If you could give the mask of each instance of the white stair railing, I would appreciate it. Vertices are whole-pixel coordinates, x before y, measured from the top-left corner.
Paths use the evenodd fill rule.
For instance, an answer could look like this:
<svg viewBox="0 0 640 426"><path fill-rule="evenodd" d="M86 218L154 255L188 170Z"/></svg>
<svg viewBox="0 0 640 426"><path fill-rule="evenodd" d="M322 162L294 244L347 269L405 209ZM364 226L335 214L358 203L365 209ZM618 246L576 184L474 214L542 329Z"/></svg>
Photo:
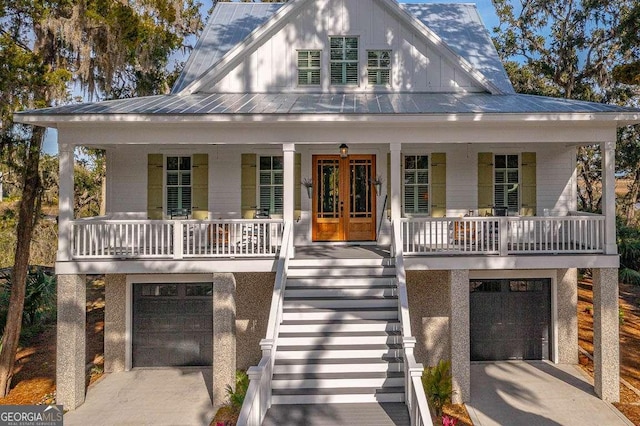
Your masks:
<svg viewBox="0 0 640 426"><path fill-rule="evenodd" d="M281 248L277 263L277 268L266 336L260 343L263 355L258 365L249 368L247 372L250 382L240 414L236 426L260 426L271 404L271 395L273 371L279 328L282 319L285 288L289 261L289 243L292 236L292 223L286 222L284 228Z"/></svg>
<svg viewBox="0 0 640 426"><path fill-rule="evenodd" d="M401 226L400 222L394 222L392 229L392 252L395 259L396 276L398 293L399 314L402 330L402 336L405 382L405 396L412 426L433 426L427 399L422 383L421 377L424 368L422 364L417 363L413 352L417 340L412 336L410 322L408 295L406 284L406 275L404 266L402 241L399 237Z"/></svg>

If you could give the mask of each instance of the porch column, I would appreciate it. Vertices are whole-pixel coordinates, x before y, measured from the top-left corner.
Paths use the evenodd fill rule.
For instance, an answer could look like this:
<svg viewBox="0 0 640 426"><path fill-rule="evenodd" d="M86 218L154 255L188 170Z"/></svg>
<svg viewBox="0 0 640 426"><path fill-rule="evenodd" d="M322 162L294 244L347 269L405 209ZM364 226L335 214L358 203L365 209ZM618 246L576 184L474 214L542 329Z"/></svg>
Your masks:
<svg viewBox="0 0 640 426"><path fill-rule="evenodd" d="M617 254L616 235L616 217L615 208L616 204L615 197L615 142L605 142L600 145L602 156L602 174L603 184L602 205L602 211L605 216L605 254Z"/></svg>
<svg viewBox="0 0 640 426"><path fill-rule="evenodd" d="M57 335L56 358L56 400L57 404L63 405L65 410L74 410L84 402L85 398L86 325L86 275L57 275Z"/></svg>
<svg viewBox="0 0 640 426"><path fill-rule="evenodd" d="M283 207L283 217L285 224L294 224L295 204L295 144L291 143L285 143L283 146L284 166L283 177L284 182ZM288 248L290 257L294 257L294 230L292 225L290 242Z"/></svg>
<svg viewBox="0 0 640 426"><path fill-rule="evenodd" d="M452 398L452 402L457 404L469 401L470 397L470 320L469 312L470 308L469 283L469 270L453 270L449 272L451 297L450 295L450 307L451 317L450 321L451 363L451 371L454 393Z"/></svg>
<svg viewBox="0 0 640 426"><path fill-rule="evenodd" d="M116 372L125 371L126 367L126 339L127 329L126 325L127 319L127 299L126 274L107 274L104 279L105 283L104 333L104 368L105 372Z"/></svg>
<svg viewBox="0 0 640 426"><path fill-rule="evenodd" d="M563 364L578 364L578 331L577 308L578 297L577 278L577 269L572 268L570 269L561 269L557 270L557 279L556 284L557 290L555 295L556 301L557 343L558 346L555 352L554 361Z"/></svg>
<svg viewBox="0 0 640 426"><path fill-rule="evenodd" d="M213 278L214 285L213 306L213 403L214 408L219 408L227 401L226 386L228 385L235 389L236 351L236 283L234 275L230 273L214 273Z"/></svg>
<svg viewBox="0 0 640 426"><path fill-rule="evenodd" d="M71 260L71 238L70 222L74 217L74 145L61 143L59 146L59 204L58 225L59 232L57 261Z"/></svg>
<svg viewBox="0 0 640 426"><path fill-rule="evenodd" d="M401 143L391 143L390 146L390 180L391 192L390 196L391 200L391 215L396 241L401 237L401 225L400 220L402 216L401 207Z"/></svg>
<svg viewBox="0 0 640 426"><path fill-rule="evenodd" d="M618 268L593 268L593 308L594 348L594 381L596 394L602 399L608 402L618 402L620 398L619 334L618 299Z"/></svg>

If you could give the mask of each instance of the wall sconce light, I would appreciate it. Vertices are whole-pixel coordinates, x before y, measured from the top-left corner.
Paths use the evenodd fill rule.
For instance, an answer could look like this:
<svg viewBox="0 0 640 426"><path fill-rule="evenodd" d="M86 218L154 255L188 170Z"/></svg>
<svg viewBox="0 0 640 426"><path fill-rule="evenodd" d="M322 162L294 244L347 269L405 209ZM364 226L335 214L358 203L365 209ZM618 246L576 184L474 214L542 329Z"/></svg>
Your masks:
<svg viewBox="0 0 640 426"><path fill-rule="evenodd" d="M345 143L341 144L339 148L340 152L340 157L343 158L347 158L348 156L348 147Z"/></svg>
<svg viewBox="0 0 640 426"><path fill-rule="evenodd" d="M370 183L375 186L376 194L377 196L381 195L381 189L383 182L383 180L381 176L378 176L374 179L370 179Z"/></svg>
<svg viewBox="0 0 640 426"><path fill-rule="evenodd" d="M309 200L310 199L312 198L313 186L312 180L308 178L304 178L301 183L306 189Z"/></svg>

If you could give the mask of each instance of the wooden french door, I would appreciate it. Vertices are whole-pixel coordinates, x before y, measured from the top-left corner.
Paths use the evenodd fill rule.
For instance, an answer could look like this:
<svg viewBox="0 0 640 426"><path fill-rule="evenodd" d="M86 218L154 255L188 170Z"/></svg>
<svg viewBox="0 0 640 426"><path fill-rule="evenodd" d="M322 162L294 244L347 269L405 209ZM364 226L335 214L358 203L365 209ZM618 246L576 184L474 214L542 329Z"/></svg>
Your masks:
<svg viewBox="0 0 640 426"><path fill-rule="evenodd" d="M371 182L375 177L375 155L350 155L345 158L335 155L313 155L313 170L312 237L313 241L372 241L376 239L376 196L374 186Z"/></svg>

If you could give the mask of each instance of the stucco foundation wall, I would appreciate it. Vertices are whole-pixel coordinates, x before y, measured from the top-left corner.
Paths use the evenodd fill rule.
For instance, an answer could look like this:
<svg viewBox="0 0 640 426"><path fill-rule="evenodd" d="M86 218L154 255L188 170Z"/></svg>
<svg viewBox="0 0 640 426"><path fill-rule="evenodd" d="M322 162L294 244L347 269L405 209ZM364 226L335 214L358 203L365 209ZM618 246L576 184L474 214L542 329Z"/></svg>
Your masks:
<svg viewBox="0 0 640 426"><path fill-rule="evenodd" d="M105 318L104 341L104 367L106 372L116 372L125 371L126 365L126 275L122 274L110 274L105 276Z"/></svg>
<svg viewBox="0 0 640 426"><path fill-rule="evenodd" d="M443 359L451 359L450 342L450 302L449 275L448 271L407 271L407 286L412 332L417 341L414 351L417 362L422 363L426 366L433 366Z"/></svg>
<svg viewBox="0 0 640 426"><path fill-rule="evenodd" d="M267 327L275 277L275 273L234 273L236 284L236 358L237 368L244 370L259 363L262 355L260 345L260 340L265 338Z"/></svg>

